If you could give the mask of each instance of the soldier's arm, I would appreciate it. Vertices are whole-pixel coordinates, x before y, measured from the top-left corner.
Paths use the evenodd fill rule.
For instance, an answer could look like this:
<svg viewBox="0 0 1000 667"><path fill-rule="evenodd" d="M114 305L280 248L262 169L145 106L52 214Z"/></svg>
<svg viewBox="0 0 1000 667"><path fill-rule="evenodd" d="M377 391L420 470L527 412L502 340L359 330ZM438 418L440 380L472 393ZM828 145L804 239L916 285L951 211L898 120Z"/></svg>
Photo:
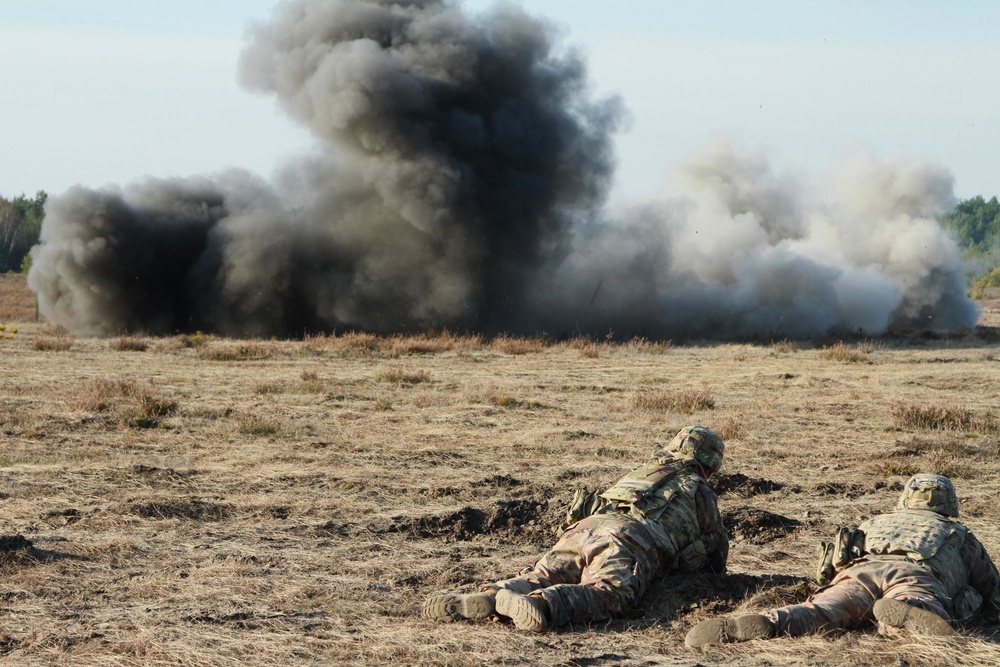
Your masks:
<svg viewBox="0 0 1000 667"><path fill-rule="evenodd" d="M969 585L981 595L985 603L995 611L1000 610L1000 574L981 542L971 532L967 531L962 551L963 560L968 572Z"/></svg>
<svg viewBox="0 0 1000 667"><path fill-rule="evenodd" d="M696 509L701 535L701 540L704 544L707 557L705 569L718 574L725 574L729 550L729 538L719 511L715 492L705 484L700 484L698 490L696 498Z"/></svg>

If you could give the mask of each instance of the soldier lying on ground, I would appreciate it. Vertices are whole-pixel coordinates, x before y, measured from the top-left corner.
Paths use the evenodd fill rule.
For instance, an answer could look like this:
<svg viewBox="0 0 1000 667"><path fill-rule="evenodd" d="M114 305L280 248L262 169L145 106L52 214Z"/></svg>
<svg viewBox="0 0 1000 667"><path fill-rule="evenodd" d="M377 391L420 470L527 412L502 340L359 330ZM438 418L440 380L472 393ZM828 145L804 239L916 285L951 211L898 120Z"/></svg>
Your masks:
<svg viewBox="0 0 1000 667"><path fill-rule="evenodd" d="M567 624L602 620L623 614L637 603L655 577L671 572L708 570L723 574L728 556L728 539L717 505L716 495L705 480L721 467L724 445L719 436L705 426L683 428L666 447L654 451L651 459L601 494L578 490L557 544L533 566L518 577L484 586L483 592L470 594L443 593L430 596L422 606L422 616L438 620L481 619L495 614L512 619L518 629L538 631Z"/></svg>
<svg viewBox="0 0 1000 667"><path fill-rule="evenodd" d="M708 645L785 635L797 636L858 627L876 621L880 632L891 635L900 628L922 635L948 636L956 634L949 621L967 619L981 607L984 599L992 609L1000 609L1000 575L979 540L958 520L958 503L954 487L948 477L921 473L909 479L894 511L871 518L855 529L842 529L834 543L822 543L817 580L824 585L803 604L792 605L757 614L707 620L693 627L686 637L686 646L695 649Z"/></svg>

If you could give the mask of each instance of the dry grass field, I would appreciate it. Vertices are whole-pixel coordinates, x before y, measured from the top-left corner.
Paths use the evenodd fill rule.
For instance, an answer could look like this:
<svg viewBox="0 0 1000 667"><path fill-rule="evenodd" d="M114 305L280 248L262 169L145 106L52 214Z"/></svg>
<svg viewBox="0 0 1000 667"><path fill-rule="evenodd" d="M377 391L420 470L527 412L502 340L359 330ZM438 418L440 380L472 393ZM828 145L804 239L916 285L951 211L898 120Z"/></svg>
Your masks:
<svg viewBox="0 0 1000 667"><path fill-rule="evenodd" d="M838 528L892 507L905 478L917 471L948 473L957 483L965 521L1000 561L1000 314L984 312L983 327L947 335L907 331L873 340L729 343L563 342L442 336L381 339L358 334L285 341L235 341L205 335L80 339L34 317L34 301L20 276L0 276L0 616L0 663L24 665L300 665L321 664L688 665L1000 665L1000 625L978 620L960 640L889 639L869 632L742 644L695 655L684 650L683 636L694 623L712 616L800 600L813 589L815 546ZM732 540L729 575L668 578L657 582L634 617L537 636L500 623L435 624L419 618L419 604L428 593L513 576L555 540L553 532L575 488L607 486L685 424L714 427L727 441L727 462L715 483Z"/></svg>

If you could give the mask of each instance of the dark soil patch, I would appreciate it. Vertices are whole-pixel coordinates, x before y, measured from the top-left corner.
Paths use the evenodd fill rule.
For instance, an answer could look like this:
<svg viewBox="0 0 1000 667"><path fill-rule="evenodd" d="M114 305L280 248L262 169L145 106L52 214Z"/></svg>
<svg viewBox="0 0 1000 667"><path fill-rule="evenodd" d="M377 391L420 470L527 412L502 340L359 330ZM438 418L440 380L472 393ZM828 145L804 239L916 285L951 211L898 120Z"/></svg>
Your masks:
<svg viewBox="0 0 1000 667"><path fill-rule="evenodd" d="M0 553L25 552L32 549L32 542L23 536L19 535L4 535L0 536Z"/></svg>
<svg viewBox="0 0 1000 667"><path fill-rule="evenodd" d="M868 485L860 483L825 482L816 485L815 492L820 495L834 495L852 499L865 495L872 490Z"/></svg>
<svg viewBox="0 0 1000 667"><path fill-rule="evenodd" d="M482 480L479 484L475 484L472 486L477 486L481 485L507 489L523 485L524 482L508 475L495 475Z"/></svg>
<svg viewBox="0 0 1000 667"><path fill-rule="evenodd" d="M747 498L758 495L774 492L783 488L783 484L769 480L749 477L740 473L720 474L712 477L712 486L719 495L732 493L741 497Z"/></svg>
<svg viewBox="0 0 1000 667"><path fill-rule="evenodd" d="M747 507L727 512L723 515L723 521L732 541L742 541L757 545L766 544L784 537L798 528L801 524L798 520L760 509Z"/></svg>
<svg viewBox="0 0 1000 667"><path fill-rule="evenodd" d="M141 502L132 502L127 507L128 512L145 518L156 519L164 519L177 518L201 521L217 521L227 518L231 512L231 508L227 505L203 501L196 499L172 500Z"/></svg>
<svg viewBox="0 0 1000 667"><path fill-rule="evenodd" d="M468 540L481 535L505 535L523 540L529 539L529 535L543 531L551 534L555 524L546 517L548 502L530 499L499 500L484 509L467 506L447 514L416 517L393 517L390 524L383 528L369 527L373 532L391 532L406 533L418 537L444 537L459 540Z"/></svg>

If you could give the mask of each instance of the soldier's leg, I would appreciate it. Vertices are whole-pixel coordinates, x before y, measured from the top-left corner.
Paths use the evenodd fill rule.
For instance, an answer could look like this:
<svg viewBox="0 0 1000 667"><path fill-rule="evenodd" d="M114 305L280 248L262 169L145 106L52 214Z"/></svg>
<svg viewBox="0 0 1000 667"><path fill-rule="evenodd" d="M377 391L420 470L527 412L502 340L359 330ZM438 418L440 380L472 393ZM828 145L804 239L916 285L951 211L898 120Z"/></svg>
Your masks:
<svg viewBox="0 0 1000 667"><path fill-rule="evenodd" d="M886 568L883 578L883 598L876 603L873 610L881 633L891 634L893 628L903 628L917 634L940 636L949 636L957 634L950 624L947 609L948 592L942 583L928 567L919 564L900 562Z"/></svg>
<svg viewBox="0 0 1000 667"><path fill-rule="evenodd" d="M867 582L859 580L841 573L830 586L819 590L803 603L784 607L767 612L765 616L772 622L778 635L798 636L823 633L834 630L855 628L871 619L871 608L878 596L878 591Z"/></svg>
<svg viewBox="0 0 1000 667"><path fill-rule="evenodd" d="M578 583L562 583L534 591L531 596L544 600L550 626L597 621L622 615L637 603L660 567L651 536L639 523L617 515L606 520L603 526L593 532L581 549L583 564Z"/></svg>
<svg viewBox="0 0 1000 667"><path fill-rule="evenodd" d="M830 586L821 589L804 603L786 606L760 614L751 614L706 620L694 626L686 636L685 643L689 648L698 649L705 646L773 637L779 635L797 636L820 633L835 629L852 627L864 621L869 615L877 593L870 587L841 573Z"/></svg>
<svg viewBox="0 0 1000 667"><path fill-rule="evenodd" d="M426 598L420 611L423 617L441 621L453 621L463 619L477 620L485 618L497 612L496 595L499 590L506 590L521 594L527 594L533 590L568 581L579 581L582 564L581 547L591 536L584 525L581 529L572 529L566 532L561 540L531 568L523 572L520 576L486 585L480 593L465 594L451 593L438 593ZM506 616L506 608L498 611Z"/></svg>
<svg viewBox="0 0 1000 667"><path fill-rule="evenodd" d="M483 589L495 592L503 589L522 594L526 594L534 590L564 583L579 583L583 567L583 550L586 543L593 538L593 533L583 521L581 523L567 531L554 547L544 554L533 567L525 570L517 577L488 585Z"/></svg>

